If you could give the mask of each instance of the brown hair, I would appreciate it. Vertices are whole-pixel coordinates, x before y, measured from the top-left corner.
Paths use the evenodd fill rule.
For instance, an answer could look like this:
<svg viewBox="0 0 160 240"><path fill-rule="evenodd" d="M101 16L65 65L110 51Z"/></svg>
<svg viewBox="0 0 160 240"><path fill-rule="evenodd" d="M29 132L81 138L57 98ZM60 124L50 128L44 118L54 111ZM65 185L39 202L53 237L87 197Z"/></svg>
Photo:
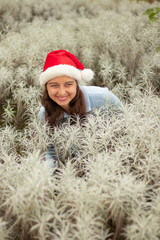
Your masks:
<svg viewBox="0 0 160 240"><path fill-rule="evenodd" d="M64 109L60 106L54 101L50 98L48 94L47 88L45 85L45 89L42 96L41 101L41 102L45 109L45 120L52 126L56 126L60 125L62 118L63 120L64 114ZM74 124L77 114L81 119L85 119L86 111L86 107L84 95L78 84L77 85L77 90L76 95L71 101L69 104L70 108L70 112L68 113L72 116L71 120L71 124Z"/></svg>

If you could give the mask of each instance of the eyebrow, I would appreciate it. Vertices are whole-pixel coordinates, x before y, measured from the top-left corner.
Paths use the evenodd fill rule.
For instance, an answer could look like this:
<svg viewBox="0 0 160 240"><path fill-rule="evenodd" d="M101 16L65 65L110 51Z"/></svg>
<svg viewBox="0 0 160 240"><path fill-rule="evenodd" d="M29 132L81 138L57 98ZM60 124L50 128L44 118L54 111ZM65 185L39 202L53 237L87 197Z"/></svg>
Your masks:
<svg viewBox="0 0 160 240"><path fill-rule="evenodd" d="M54 84L58 84L58 82L52 82L47 84L50 84L48 85Z"/></svg>
<svg viewBox="0 0 160 240"><path fill-rule="evenodd" d="M68 81L65 83L74 83L74 81L70 80L72 81Z"/></svg>
<svg viewBox="0 0 160 240"><path fill-rule="evenodd" d="M48 85L56 84L60 84L57 82L52 82L48 83ZM67 83L74 83L74 81L72 80L70 81L64 82Z"/></svg>

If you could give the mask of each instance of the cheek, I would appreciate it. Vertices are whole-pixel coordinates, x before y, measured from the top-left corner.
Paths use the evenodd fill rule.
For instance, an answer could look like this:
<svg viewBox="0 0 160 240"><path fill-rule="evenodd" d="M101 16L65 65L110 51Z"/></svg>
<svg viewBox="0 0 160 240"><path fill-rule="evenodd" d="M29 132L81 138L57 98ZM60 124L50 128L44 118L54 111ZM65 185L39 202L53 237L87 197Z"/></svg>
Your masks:
<svg viewBox="0 0 160 240"><path fill-rule="evenodd" d="M77 92L78 91L74 91L74 98L76 96Z"/></svg>
<svg viewBox="0 0 160 240"><path fill-rule="evenodd" d="M72 91L73 95L75 96L77 92L77 87L75 86Z"/></svg>
<svg viewBox="0 0 160 240"><path fill-rule="evenodd" d="M50 98L53 98L55 94L55 91L52 89L48 89L47 92L48 90L48 94Z"/></svg>
<svg viewBox="0 0 160 240"><path fill-rule="evenodd" d="M72 93L70 95L72 99L76 96L76 91L72 91Z"/></svg>

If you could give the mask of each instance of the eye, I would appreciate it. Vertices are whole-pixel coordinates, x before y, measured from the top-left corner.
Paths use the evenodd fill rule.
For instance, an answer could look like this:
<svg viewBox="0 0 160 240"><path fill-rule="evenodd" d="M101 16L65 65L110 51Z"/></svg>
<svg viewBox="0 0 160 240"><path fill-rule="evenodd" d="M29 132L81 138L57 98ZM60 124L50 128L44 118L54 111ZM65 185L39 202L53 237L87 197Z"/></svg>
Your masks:
<svg viewBox="0 0 160 240"><path fill-rule="evenodd" d="M66 82L66 86L72 86L74 84L72 82L68 82L67 84Z"/></svg>
<svg viewBox="0 0 160 240"><path fill-rule="evenodd" d="M50 85L50 87L54 88L58 87L58 84L54 84Z"/></svg>

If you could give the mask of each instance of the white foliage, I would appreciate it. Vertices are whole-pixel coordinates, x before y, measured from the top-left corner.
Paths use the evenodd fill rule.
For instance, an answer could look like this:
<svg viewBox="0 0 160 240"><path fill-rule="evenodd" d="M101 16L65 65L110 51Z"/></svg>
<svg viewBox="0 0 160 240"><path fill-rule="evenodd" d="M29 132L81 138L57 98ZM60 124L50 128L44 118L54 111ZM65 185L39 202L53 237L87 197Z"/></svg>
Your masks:
<svg viewBox="0 0 160 240"><path fill-rule="evenodd" d="M109 0L81 0L77 1L65 0L30 0L0 1L1 9L0 60L1 64L0 73L0 179L1 183L0 192L0 236L2 240L11 239L23 240L34 239L54 239L101 240L122 238L128 240L158 240L160 235L160 203L159 199L160 193L159 187L160 181L160 150L159 143L160 135L159 62L159 20L151 25L143 12L152 5L146 2ZM76 55L86 68L90 68L95 72L95 76L91 84L106 86L114 92L124 103L124 113L119 115L113 114L108 110L104 112L97 110L87 116L87 121L81 125L78 118L76 125L70 126L69 122L58 128L51 134L49 127L39 119L38 114L41 105L40 100L42 92L38 82L39 75L42 71L47 52L63 48ZM48 170L44 162L44 153L54 141L59 167L55 169ZM151 6L159 6L159 1Z"/></svg>

